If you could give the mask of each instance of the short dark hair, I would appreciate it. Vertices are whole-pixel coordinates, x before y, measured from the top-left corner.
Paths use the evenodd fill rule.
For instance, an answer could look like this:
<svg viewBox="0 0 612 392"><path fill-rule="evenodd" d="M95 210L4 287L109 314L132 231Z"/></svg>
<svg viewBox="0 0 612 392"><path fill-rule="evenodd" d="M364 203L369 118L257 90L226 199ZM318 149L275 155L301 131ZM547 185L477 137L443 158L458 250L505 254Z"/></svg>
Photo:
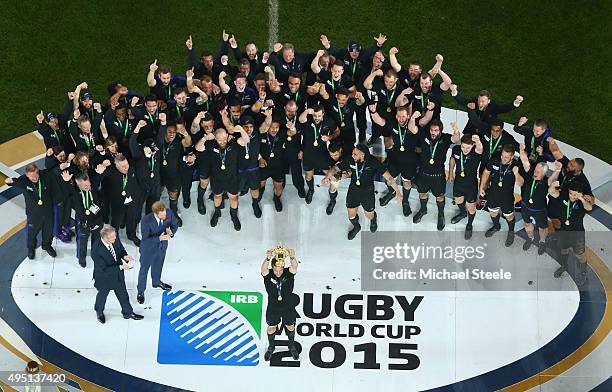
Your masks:
<svg viewBox="0 0 612 392"><path fill-rule="evenodd" d="M498 126L502 128L503 130L503 126L504 122L498 119L497 119L493 121L492 121L490 125L491 127L496 126Z"/></svg>
<svg viewBox="0 0 612 392"><path fill-rule="evenodd" d="M171 68L168 66L162 66L160 67L159 68L159 74L164 74L171 73Z"/></svg>
<svg viewBox="0 0 612 392"><path fill-rule="evenodd" d="M148 102L153 101L157 102L157 96L154 94L150 94L146 96L145 97L145 102Z"/></svg>
<svg viewBox="0 0 612 392"><path fill-rule="evenodd" d="M344 62L340 60L337 59L333 64L332 66L339 66L343 68L344 68Z"/></svg>
<svg viewBox="0 0 612 392"><path fill-rule="evenodd" d="M482 90L480 91L478 96L480 97L481 96L488 97L486 98L491 99L491 95L489 91L487 90Z"/></svg>
<svg viewBox="0 0 612 392"><path fill-rule="evenodd" d="M178 95L184 92L187 93L187 90L183 87L175 87L172 91L174 96Z"/></svg>
<svg viewBox="0 0 612 392"><path fill-rule="evenodd" d="M580 170L584 169L585 163L584 159L583 159L579 157L578 157L574 159L579 166L580 166Z"/></svg>
<svg viewBox="0 0 612 392"><path fill-rule="evenodd" d="M311 107L314 113L315 112L324 111L323 106L319 104L316 104Z"/></svg>
<svg viewBox="0 0 612 392"><path fill-rule="evenodd" d="M433 119L429 124L430 129L432 125L433 126L438 126L441 133L443 130L443 124L440 120L436 119Z"/></svg>
<svg viewBox="0 0 612 392"><path fill-rule="evenodd" d="M460 142L463 144L473 145L475 144L470 135L463 135L461 138Z"/></svg>
<svg viewBox="0 0 612 392"><path fill-rule="evenodd" d="M541 127L545 129L548 129L548 125L545 120L541 119L537 119L536 121L535 119L534 126L536 126Z"/></svg>
<svg viewBox="0 0 612 392"><path fill-rule="evenodd" d="M514 144L505 144L504 146L503 144L502 150L503 152L510 153L513 155L515 154L516 150L516 148Z"/></svg>
<svg viewBox="0 0 612 392"><path fill-rule="evenodd" d="M582 192L584 188L582 183L578 181L574 181L570 183L568 189L569 191Z"/></svg>
<svg viewBox="0 0 612 392"><path fill-rule="evenodd" d="M201 54L201 58L213 56L212 52L208 50L204 50Z"/></svg>
<svg viewBox="0 0 612 392"><path fill-rule="evenodd" d="M331 141L328 147L328 151L331 153L334 153L340 151L342 148L342 143L334 140L335 141Z"/></svg>

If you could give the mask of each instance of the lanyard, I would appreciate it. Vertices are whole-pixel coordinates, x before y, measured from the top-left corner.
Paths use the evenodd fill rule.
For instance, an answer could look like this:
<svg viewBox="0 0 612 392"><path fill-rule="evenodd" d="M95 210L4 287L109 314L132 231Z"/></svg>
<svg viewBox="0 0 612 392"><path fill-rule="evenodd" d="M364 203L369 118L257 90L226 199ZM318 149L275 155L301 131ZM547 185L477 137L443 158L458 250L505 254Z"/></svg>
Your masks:
<svg viewBox="0 0 612 392"><path fill-rule="evenodd" d="M118 120L120 125L120 129L122 127L124 129L123 134L124 134L124 138L128 136L127 135L129 127L129 122L127 118L125 120L125 125L122 125L121 120Z"/></svg>
<svg viewBox="0 0 612 392"><path fill-rule="evenodd" d="M175 106L177 112L179 117L183 116L182 115L180 109L180 107L179 106Z"/></svg>
<svg viewBox="0 0 612 392"><path fill-rule="evenodd" d="M435 155L438 145L440 141L440 139L438 139L432 149L432 143L429 144L431 159L433 159Z"/></svg>
<svg viewBox="0 0 612 392"><path fill-rule="evenodd" d="M421 98L420 96L421 102L421 104L422 108L421 108L423 112L426 110L425 101L426 99L428 102L428 98L425 99L425 93L423 92L421 92Z"/></svg>
<svg viewBox="0 0 612 392"><path fill-rule="evenodd" d="M531 185L529 197L531 201L532 199L533 193L536 186L541 181L538 181L533 178L532 179L532 183Z"/></svg>
<svg viewBox="0 0 612 392"><path fill-rule="evenodd" d="M82 200L84 209L87 210L88 210L90 206L93 202L93 198L92 193L91 191L86 191L88 192L81 191Z"/></svg>
<svg viewBox="0 0 612 392"><path fill-rule="evenodd" d="M274 147L278 138L277 136L274 136L272 140L270 140L270 135L268 134L267 133L266 137L270 146L270 152L273 154Z"/></svg>
<svg viewBox="0 0 612 392"><path fill-rule="evenodd" d="M330 79L330 84L332 88L332 93L335 93L335 84L333 78Z"/></svg>
<svg viewBox="0 0 612 392"><path fill-rule="evenodd" d="M219 155L221 159L222 163L222 167L226 166L225 165L226 156L227 152L227 148L223 150L223 154L222 155L220 151L219 154Z"/></svg>
<svg viewBox="0 0 612 392"><path fill-rule="evenodd" d="M575 208L576 204L576 202L572 203L570 202L569 197L567 201L566 212L566 221L569 221L570 218L572 213ZM571 209L570 207L571 204Z"/></svg>
<svg viewBox="0 0 612 392"><path fill-rule="evenodd" d="M501 142L502 136L500 135L495 143L495 145L493 145L493 137L492 134L490 140L489 145L490 149L489 147L490 152L489 155L490 157L493 153L494 150L495 152L497 148L500 142Z"/></svg>
<svg viewBox="0 0 612 392"><path fill-rule="evenodd" d="M466 159L464 159L465 155L464 156L463 151L460 151L460 161L461 173L464 173L464 164Z"/></svg>
<svg viewBox="0 0 612 392"><path fill-rule="evenodd" d="M342 109L339 104L339 102L337 106L340 119L341 124L344 123L344 115Z"/></svg>
<svg viewBox="0 0 612 392"><path fill-rule="evenodd" d="M90 148L94 145L94 141L93 141L91 133L84 133L83 131L83 135L85 136L85 142L89 150L89 148Z"/></svg>
<svg viewBox="0 0 612 392"><path fill-rule="evenodd" d="M147 115L151 122L154 127L155 127L155 121L153 117L153 114L149 113L148 111L147 114ZM157 110L156 112L154 114L157 114Z"/></svg>
<svg viewBox="0 0 612 392"><path fill-rule="evenodd" d="M168 143L167 145L165 141L164 142L164 146L162 150L163 154L163 160L167 160L166 159L168 155L170 147L171 149L172 143L173 142Z"/></svg>
<svg viewBox="0 0 612 392"><path fill-rule="evenodd" d="M403 146L403 141L405 140L405 136L408 129L406 126L406 129L402 131L400 124L398 122L398 132L400 140L400 145Z"/></svg>
<svg viewBox="0 0 612 392"><path fill-rule="evenodd" d="M501 172L502 165L500 161L499 177L499 181L501 182L508 171L512 165L510 164L507 165L506 168L502 174L502 170Z"/></svg>
<svg viewBox="0 0 612 392"><path fill-rule="evenodd" d="M352 65L352 74L354 78L355 75L356 68L357 64L357 61L355 60L353 60Z"/></svg>
<svg viewBox="0 0 612 392"><path fill-rule="evenodd" d="M313 122L311 125L313 129L314 140L316 141L319 137L322 126L318 129L317 128Z"/></svg>
<svg viewBox="0 0 612 392"><path fill-rule="evenodd" d="M295 94L295 102L298 103L299 97L299 93L300 93L299 89L298 89Z"/></svg>
<svg viewBox="0 0 612 392"><path fill-rule="evenodd" d="M153 153L150 159L150 171L153 172L154 172L155 160L155 156Z"/></svg>
<svg viewBox="0 0 612 392"><path fill-rule="evenodd" d="M37 183L38 189L38 195L39 201L42 201L42 192L41 179L39 179Z"/></svg>
<svg viewBox="0 0 612 392"><path fill-rule="evenodd" d="M51 136L56 138L57 141L60 142L60 138L59 135L56 130L52 129L53 133Z"/></svg>
<svg viewBox="0 0 612 392"><path fill-rule="evenodd" d="M281 293L283 284L285 280L285 278L281 279L279 279L276 284L277 289L278 297L282 299L282 297Z"/></svg>
<svg viewBox="0 0 612 392"><path fill-rule="evenodd" d="M355 169L356 183L359 183L361 177L363 173L365 166L365 159L361 168L361 169L358 168L359 166L357 161L355 161Z"/></svg>
<svg viewBox="0 0 612 392"><path fill-rule="evenodd" d="M123 175L122 185L122 189L124 192L128 181L128 175L126 174Z"/></svg>
<svg viewBox="0 0 612 392"><path fill-rule="evenodd" d="M168 92L167 95L168 101L172 96L172 90L171 92L172 88L170 84L169 84L167 88L168 88Z"/></svg>
<svg viewBox="0 0 612 392"><path fill-rule="evenodd" d="M397 87L396 85L393 90L391 94L389 96L388 94L387 101L388 103L387 106L389 110L391 106L391 101L392 101L396 91Z"/></svg>

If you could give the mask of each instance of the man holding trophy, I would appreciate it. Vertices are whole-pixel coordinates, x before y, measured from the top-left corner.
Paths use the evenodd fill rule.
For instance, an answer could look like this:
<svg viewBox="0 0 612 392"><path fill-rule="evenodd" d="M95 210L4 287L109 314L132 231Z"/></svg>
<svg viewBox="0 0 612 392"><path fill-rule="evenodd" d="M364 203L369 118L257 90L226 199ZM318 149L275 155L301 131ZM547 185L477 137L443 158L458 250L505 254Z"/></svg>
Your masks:
<svg viewBox="0 0 612 392"><path fill-rule="evenodd" d="M294 360L299 359L299 354L295 345L295 332L296 312L295 308L297 304L294 298L293 292L294 284L294 276L297 272L298 264L294 250L286 248L279 244L272 250L266 251L266 258L261 267L261 273L268 296L268 303L266 311L267 333L269 346L264 356L265 361L269 361L275 349L275 336L277 332L278 325L282 322L289 341L289 350ZM285 267L285 259L287 255L290 259L290 263L289 267Z"/></svg>

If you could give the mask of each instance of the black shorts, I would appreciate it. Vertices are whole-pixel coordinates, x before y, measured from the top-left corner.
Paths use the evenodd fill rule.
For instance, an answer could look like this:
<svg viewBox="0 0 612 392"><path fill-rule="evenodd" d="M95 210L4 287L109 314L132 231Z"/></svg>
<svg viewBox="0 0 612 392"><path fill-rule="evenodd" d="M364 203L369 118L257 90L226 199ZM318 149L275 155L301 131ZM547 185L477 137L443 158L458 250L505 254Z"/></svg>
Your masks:
<svg viewBox="0 0 612 392"><path fill-rule="evenodd" d="M494 194L489 194L487 197L486 206L489 212L501 211L502 214L507 216L513 214L515 210L514 200L514 196L512 193L508 195Z"/></svg>
<svg viewBox="0 0 612 392"><path fill-rule="evenodd" d="M464 197L466 202L471 204L476 202L478 193L478 181L473 181L472 183L468 183L465 181L459 181L458 182L456 178L453 187L453 197L457 198L458 197Z"/></svg>
<svg viewBox="0 0 612 392"><path fill-rule="evenodd" d="M554 219L562 219L563 215L563 208L564 206L560 197L559 198L555 198L551 197L549 197L548 208L548 212L549 218Z"/></svg>
<svg viewBox="0 0 612 392"><path fill-rule="evenodd" d="M304 171L319 170L328 170L332 165L332 160L328 153L324 154L315 152L316 153L311 153L308 154L304 153L303 162L303 167Z"/></svg>
<svg viewBox="0 0 612 392"><path fill-rule="evenodd" d="M279 165L273 166L269 165L260 169L260 181L266 180L271 177L273 181L278 182L282 182L285 177L285 168Z"/></svg>
<svg viewBox="0 0 612 392"><path fill-rule="evenodd" d="M278 307L268 305L266 312L266 322L268 326L274 326L280 324L282 320L282 325L292 325L296 323L296 313L295 306L289 306L281 308L276 308Z"/></svg>
<svg viewBox="0 0 612 392"><path fill-rule="evenodd" d="M438 175L432 175L421 172L418 176L417 181L417 189L418 193L426 193L431 192L435 197L444 196L446 189L446 179L444 174Z"/></svg>
<svg viewBox="0 0 612 392"><path fill-rule="evenodd" d="M375 207L375 197L374 188L360 188L355 185L351 185L347 193L346 202L346 208L358 208L360 205L365 211L370 212L374 211Z"/></svg>
<svg viewBox="0 0 612 392"><path fill-rule="evenodd" d="M246 185L251 190L258 190L260 186L260 171L258 167L254 170L250 170L241 172L240 169L238 174L239 178L239 189L243 190Z"/></svg>
<svg viewBox="0 0 612 392"><path fill-rule="evenodd" d="M200 179L209 179L211 175L211 160L208 154L204 153L202 153L197 156L196 163Z"/></svg>
<svg viewBox="0 0 612 392"><path fill-rule="evenodd" d="M521 203L522 208L521 209L521 214L525 223L530 223L534 225L539 228L544 229L548 227L547 210L532 210L527 207L524 203Z"/></svg>
<svg viewBox="0 0 612 392"><path fill-rule="evenodd" d="M558 231L559 239L559 247L562 249L572 249L576 255L581 255L585 253L585 231L567 231L561 230Z"/></svg>
<svg viewBox="0 0 612 392"><path fill-rule="evenodd" d="M412 162L396 163L397 162L390 161L387 168L392 177L395 178L401 174L402 180L406 180L413 181L416 176L416 161Z"/></svg>
<svg viewBox="0 0 612 392"><path fill-rule="evenodd" d="M161 179L161 186L166 188L170 192L178 192L181 185L181 178L179 173L173 173L165 171L162 172L160 177Z"/></svg>
<svg viewBox="0 0 612 392"><path fill-rule="evenodd" d="M220 178L213 176L210 181L211 189L214 195L219 195L225 193L233 194L234 195L239 193L239 189L238 185L239 185L238 179L236 176L226 177Z"/></svg>

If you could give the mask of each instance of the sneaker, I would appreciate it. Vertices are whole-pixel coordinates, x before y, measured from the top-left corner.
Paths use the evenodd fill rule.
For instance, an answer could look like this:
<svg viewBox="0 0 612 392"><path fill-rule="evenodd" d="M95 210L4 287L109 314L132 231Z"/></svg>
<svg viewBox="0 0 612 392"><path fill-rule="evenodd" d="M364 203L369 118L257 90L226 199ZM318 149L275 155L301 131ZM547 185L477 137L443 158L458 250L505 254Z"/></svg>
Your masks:
<svg viewBox="0 0 612 392"><path fill-rule="evenodd" d="M523 250L526 251L531 247L533 240L529 238L528 237L525 241L525 243L523 245Z"/></svg>
<svg viewBox="0 0 612 392"><path fill-rule="evenodd" d="M413 216L413 223L415 223L415 224L420 222L423 216L427 214L427 210L421 209Z"/></svg>
<svg viewBox="0 0 612 392"><path fill-rule="evenodd" d="M395 196L394 192L392 191L388 191L386 194L379 199L380 205L381 206L386 206Z"/></svg>

